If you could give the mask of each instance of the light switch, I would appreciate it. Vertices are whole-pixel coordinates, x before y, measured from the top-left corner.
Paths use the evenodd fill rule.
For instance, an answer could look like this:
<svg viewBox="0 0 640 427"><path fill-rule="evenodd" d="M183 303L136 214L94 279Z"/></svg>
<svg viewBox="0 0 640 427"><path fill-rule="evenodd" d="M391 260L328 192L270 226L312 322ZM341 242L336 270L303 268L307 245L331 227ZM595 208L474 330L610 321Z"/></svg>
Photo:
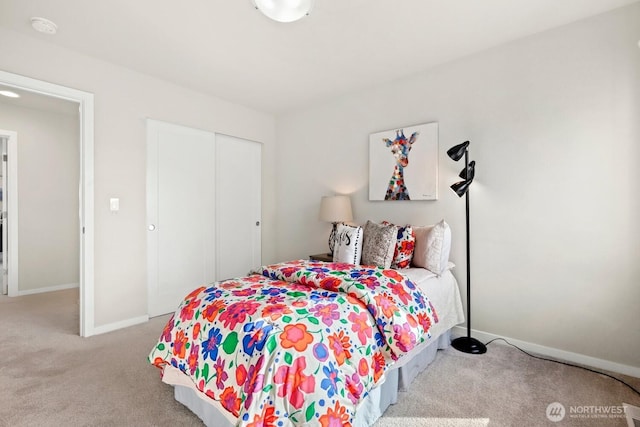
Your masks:
<svg viewBox="0 0 640 427"><path fill-rule="evenodd" d="M119 211L119 198L110 198L110 210L111 212L115 212Z"/></svg>

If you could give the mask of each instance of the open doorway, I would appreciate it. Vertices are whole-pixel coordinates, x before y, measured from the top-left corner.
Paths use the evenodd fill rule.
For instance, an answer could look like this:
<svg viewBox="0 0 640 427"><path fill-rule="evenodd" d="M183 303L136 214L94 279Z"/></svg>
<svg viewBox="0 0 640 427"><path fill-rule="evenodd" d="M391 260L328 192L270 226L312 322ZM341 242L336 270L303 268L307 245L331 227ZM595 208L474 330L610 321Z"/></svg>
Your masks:
<svg viewBox="0 0 640 427"><path fill-rule="evenodd" d="M82 91L0 71L0 85L15 92L22 92L28 96L36 96L39 102L62 103L73 108L76 121L74 126L77 174L76 183L77 193L69 195L75 200L75 222L74 229L77 252L75 256L75 267L79 291L79 335L89 336L94 334L93 293L93 150L93 95ZM12 267L12 260L18 259L17 240L12 238L18 233L8 233L8 252L4 262L8 267L8 295L17 295L15 281L11 280L12 271L16 274L21 269ZM5 138L10 160L12 143L16 144L19 137L14 131L14 138L9 137ZM12 228L12 206L9 200L7 216L10 231ZM12 185L12 168L8 167L8 186ZM63 283L61 288L72 287L74 283ZM2 194L11 197L11 190ZM49 246L45 246L46 250L56 250ZM15 203L13 208L17 209L19 204ZM17 175L13 180L17 181ZM17 214L14 219L18 219Z"/></svg>

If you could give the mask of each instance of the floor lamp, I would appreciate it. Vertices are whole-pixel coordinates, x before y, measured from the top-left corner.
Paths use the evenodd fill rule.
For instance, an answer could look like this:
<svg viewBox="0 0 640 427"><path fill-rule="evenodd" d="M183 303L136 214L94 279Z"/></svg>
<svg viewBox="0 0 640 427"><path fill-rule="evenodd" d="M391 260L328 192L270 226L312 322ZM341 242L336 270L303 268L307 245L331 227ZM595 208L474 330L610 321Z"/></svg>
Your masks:
<svg viewBox="0 0 640 427"><path fill-rule="evenodd" d="M452 341L452 346L456 349L462 352L474 354L485 354L487 350L485 345L476 339L471 337L471 307L470 284L470 238L469 215L469 188L473 180L475 172L475 161L468 162L468 153L469 141L466 141L451 148L447 151L447 155L456 162L464 156L465 160L465 167L458 176L464 180L451 185L452 190L461 198L464 194L466 198L466 258L467 280L467 335L462 337L457 338Z"/></svg>

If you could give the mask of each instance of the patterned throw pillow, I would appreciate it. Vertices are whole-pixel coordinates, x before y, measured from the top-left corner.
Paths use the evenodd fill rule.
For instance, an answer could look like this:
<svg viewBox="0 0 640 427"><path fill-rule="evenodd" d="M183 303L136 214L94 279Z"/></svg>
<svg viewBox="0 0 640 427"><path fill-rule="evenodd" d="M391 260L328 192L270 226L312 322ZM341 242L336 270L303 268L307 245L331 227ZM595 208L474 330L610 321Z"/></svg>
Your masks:
<svg viewBox="0 0 640 427"><path fill-rule="evenodd" d="M363 241L362 264L367 265L373 265L389 269L393 260L394 250L396 246L397 235L396 226L377 224L368 220L363 230Z"/></svg>
<svg viewBox="0 0 640 427"><path fill-rule="evenodd" d="M333 261L336 262L358 265L360 264L362 251L362 239L363 231L362 227L356 227L340 223L337 224L336 239L333 256Z"/></svg>
<svg viewBox="0 0 640 427"><path fill-rule="evenodd" d="M413 256L415 245L415 233L410 224L405 226L396 226L397 230L397 241L391 266L391 268L398 269L402 269L410 267ZM387 225L393 225L393 224L383 220L382 224Z"/></svg>

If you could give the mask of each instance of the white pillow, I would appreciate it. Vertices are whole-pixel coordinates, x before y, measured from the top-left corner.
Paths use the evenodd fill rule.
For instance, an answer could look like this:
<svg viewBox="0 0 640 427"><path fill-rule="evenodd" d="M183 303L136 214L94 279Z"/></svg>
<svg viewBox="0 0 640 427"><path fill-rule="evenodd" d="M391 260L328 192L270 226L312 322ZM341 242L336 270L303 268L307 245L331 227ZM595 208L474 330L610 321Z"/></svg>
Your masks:
<svg viewBox="0 0 640 427"><path fill-rule="evenodd" d="M443 273L447 268L451 245L451 233L449 225L443 220L433 226L419 227L414 227L416 239L413 263L415 266L425 268L439 275Z"/></svg>
<svg viewBox="0 0 640 427"><path fill-rule="evenodd" d="M356 227L340 223L337 224L336 239L333 256L333 261L336 262L359 265L361 260L363 235L363 231L362 227Z"/></svg>

